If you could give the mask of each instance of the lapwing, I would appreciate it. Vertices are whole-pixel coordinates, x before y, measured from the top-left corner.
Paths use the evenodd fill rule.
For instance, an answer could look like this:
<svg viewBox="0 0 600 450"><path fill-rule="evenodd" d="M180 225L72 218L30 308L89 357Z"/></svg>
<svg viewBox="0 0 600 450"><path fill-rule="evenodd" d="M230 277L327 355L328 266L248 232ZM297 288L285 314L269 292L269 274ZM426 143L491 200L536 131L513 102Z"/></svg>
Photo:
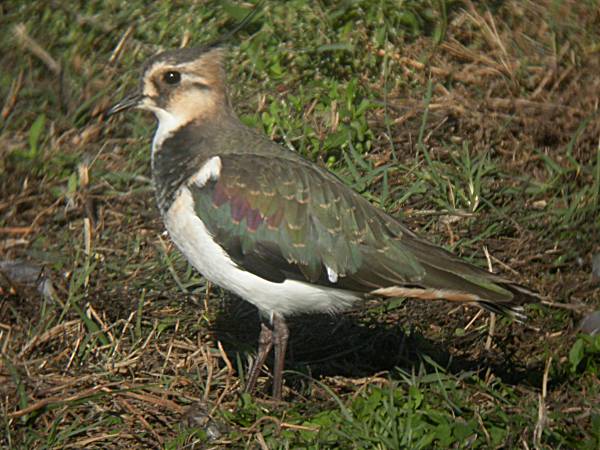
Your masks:
<svg viewBox="0 0 600 450"><path fill-rule="evenodd" d="M282 395L282 375L289 333L286 321L289 316L305 313L337 313L369 297L407 297L428 300L444 299L452 302L474 304L493 312L523 319L522 304L537 301L536 294L509 280L468 263L440 247L430 243L411 231L397 218L377 207L342 182L336 175L242 123L230 104L223 65L226 50L218 44L162 52L146 61L138 90L108 110L108 116L134 107L152 112L158 121L151 148L152 177L159 209L171 239L188 260L206 279L239 296L257 307L262 319L257 357L250 368L245 388L252 391L270 350L274 349L273 398L279 400Z"/></svg>

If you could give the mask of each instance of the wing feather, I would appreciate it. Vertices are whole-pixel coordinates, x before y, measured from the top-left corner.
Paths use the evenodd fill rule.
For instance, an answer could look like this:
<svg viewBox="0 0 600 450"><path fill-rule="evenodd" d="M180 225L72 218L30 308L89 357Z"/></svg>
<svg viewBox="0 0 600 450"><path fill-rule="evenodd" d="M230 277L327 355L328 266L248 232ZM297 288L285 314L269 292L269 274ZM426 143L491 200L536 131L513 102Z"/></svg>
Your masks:
<svg viewBox="0 0 600 450"><path fill-rule="evenodd" d="M240 267L275 283L293 279L360 292L418 292L437 298L446 292L464 299L477 298L484 307L491 305L510 312L516 297L522 292L507 280L466 263L443 249L423 240L406 228L396 219L377 208L342 183L332 174L297 157L269 155L229 153L221 156L222 167L218 179L209 181L204 186L188 185L194 197L196 211L213 237Z"/></svg>

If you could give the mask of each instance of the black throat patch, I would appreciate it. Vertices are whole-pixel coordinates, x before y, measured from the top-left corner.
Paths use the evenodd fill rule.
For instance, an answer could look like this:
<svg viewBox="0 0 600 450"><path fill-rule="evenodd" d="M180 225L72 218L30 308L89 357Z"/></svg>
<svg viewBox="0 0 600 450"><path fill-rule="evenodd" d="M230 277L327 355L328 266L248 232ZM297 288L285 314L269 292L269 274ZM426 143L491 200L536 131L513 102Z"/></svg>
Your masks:
<svg viewBox="0 0 600 450"><path fill-rule="evenodd" d="M198 122L192 121L173 132L171 136L165 139L160 146L155 150L152 171L158 205L162 213L166 212L171 205L180 186L199 170L207 159L211 156L212 140L204 125Z"/></svg>

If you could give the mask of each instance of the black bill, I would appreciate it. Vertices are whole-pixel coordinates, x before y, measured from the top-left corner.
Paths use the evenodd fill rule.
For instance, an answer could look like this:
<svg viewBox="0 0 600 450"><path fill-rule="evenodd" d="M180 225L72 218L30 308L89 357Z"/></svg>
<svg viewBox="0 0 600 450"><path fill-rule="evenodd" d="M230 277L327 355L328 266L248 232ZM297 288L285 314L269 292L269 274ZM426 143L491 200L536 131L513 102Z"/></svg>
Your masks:
<svg viewBox="0 0 600 450"><path fill-rule="evenodd" d="M129 95L125 98L113 106L104 113L104 116L107 118L115 114L128 109L138 106L141 102L144 96L136 93L136 94Z"/></svg>

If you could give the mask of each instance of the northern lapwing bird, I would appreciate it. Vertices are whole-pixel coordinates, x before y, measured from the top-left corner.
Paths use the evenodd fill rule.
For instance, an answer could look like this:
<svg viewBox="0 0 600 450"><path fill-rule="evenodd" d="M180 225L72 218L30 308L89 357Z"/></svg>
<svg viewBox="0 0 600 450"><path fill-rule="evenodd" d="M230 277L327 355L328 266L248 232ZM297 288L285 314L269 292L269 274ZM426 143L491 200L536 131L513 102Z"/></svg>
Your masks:
<svg viewBox="0 0 600 450"><path fill-rule="evenodd" d="M193 266L208 280L234 293L256 306L262 317L258 354L249 372L245 390L252 391L270 350L274 348L273 397L280 400L282 393L282 375L288 336L286 318L299 313L341 311L367 297L409 297L427 300L444 299L454 302L475 304L493 312L522 317L522 304L536 300L536 295L515 283L465 262L443 249L419 237L394 217L373 205L324 168L279 145L240 121L229 102L223 65L224 51L219 45L202 46L159 53L146 62L138 91L108 110L109 115L131 108L152 111L158 120L151 151L152 176L159 209L172 240Z"/></svg>

